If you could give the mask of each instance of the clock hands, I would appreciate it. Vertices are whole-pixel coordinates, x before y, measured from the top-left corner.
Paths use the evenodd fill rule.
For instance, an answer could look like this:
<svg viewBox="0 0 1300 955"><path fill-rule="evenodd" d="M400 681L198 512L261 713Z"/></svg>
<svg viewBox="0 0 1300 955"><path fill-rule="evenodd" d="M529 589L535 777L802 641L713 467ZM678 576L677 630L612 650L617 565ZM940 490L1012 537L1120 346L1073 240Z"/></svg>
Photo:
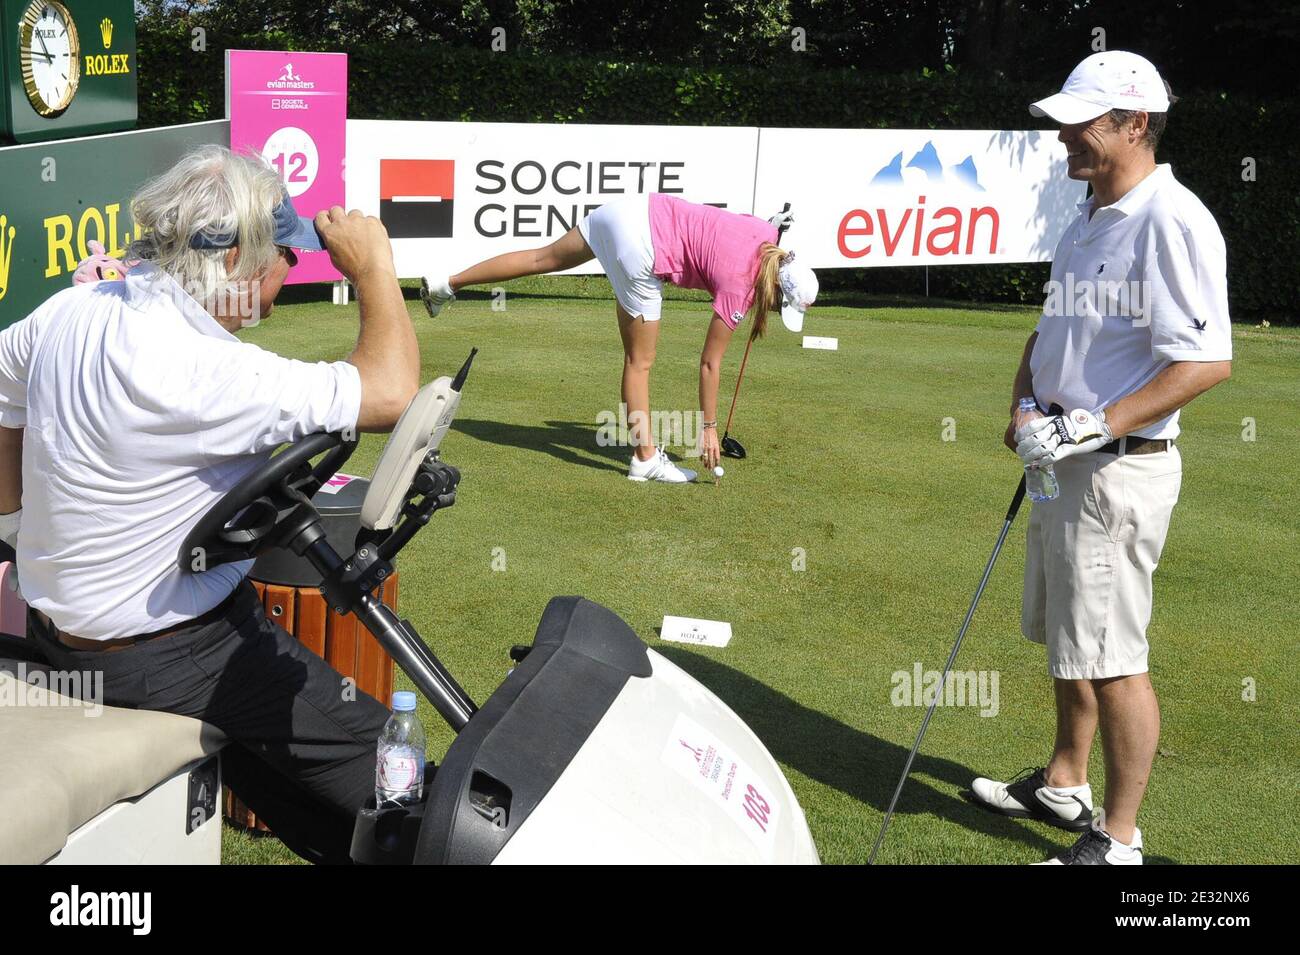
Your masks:
<svg viewBox="0 0 1300 955"><path fill-rule="evenodd" d="M41 45L43 53L48 62L52 63L54 58L49 52L39 31L37 28L34 32Z"/></svg>

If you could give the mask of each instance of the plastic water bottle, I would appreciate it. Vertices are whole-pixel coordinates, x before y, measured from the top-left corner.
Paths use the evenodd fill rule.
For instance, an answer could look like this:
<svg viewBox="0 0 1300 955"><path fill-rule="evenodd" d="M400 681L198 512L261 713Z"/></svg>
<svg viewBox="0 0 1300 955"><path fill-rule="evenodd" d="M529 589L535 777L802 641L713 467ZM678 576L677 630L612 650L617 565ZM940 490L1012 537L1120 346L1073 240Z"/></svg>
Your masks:
<svg viewBox="0 0 1300 955"><path fill-rule="evenodd" d="M1035 504L1054 500L1059 494L1059 484L1055 476L1053 466L1049 463L1041 466L1033 465L1025 467L1026 493ZM1029 413L1040 413L1035 398L1024 397L1019 400L1019 411Z"/></svg>
<svg viewBox="0 0 1300 955"><path fill-rule="evenodd" d="M393 713L385 725L377 743L377 761L375 782L377 807L419 803L423 797L423 785L426 760L426 745L425 734L416 714L417 697L414 692L400 691L393 694Z"/></svg>

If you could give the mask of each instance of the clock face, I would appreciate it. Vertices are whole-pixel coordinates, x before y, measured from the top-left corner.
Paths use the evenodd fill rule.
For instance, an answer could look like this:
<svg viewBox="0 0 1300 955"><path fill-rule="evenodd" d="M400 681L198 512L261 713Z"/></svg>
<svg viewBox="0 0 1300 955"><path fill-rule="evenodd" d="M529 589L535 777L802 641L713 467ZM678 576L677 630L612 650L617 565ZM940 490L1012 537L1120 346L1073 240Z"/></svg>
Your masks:
<svg viewBox="0 0 1300 955"><path fill-rule="evenodd" d="M34 109L42 116L55 117L67 109L76 93L80 76L80 47L75 25L67 8L56 0L33 0L20 21L19 54L26 93Z"/></svg>

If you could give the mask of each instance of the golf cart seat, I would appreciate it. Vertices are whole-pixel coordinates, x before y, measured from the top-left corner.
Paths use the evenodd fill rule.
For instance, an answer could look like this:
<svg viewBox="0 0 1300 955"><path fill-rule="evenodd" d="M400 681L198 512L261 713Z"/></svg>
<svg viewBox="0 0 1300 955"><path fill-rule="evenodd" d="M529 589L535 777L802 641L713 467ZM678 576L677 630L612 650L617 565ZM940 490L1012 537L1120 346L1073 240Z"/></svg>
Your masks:
<svg viewBox="0 0 1300 955"><path fill-rule="evenodd" d="M220 731L198 720L172 714L99 706L56 692L59 687L94 700L94 694L68 682L67 674L53 674L24 638L0 635L0 864L218 863L220 859L219 775L216 754L226 741Z"/></svg>

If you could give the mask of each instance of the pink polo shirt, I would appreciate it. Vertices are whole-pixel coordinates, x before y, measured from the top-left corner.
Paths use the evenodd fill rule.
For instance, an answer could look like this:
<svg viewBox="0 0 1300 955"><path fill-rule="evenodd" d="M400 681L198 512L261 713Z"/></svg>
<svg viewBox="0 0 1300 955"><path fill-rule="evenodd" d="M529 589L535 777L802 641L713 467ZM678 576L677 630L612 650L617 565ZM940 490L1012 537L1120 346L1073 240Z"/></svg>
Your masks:
<svg viewBox="0 0 1300 955"><path fill-rule="evenodd" d="M739 214L711 206L692 203L672 195L653 193L649 195L649 214L654 256L654 272L660 278L680 287L705 290L712 294L715 313L734 330L752 304L760 248L763 242L777 242L777 229L766 221L747 214Z"/></svg>

